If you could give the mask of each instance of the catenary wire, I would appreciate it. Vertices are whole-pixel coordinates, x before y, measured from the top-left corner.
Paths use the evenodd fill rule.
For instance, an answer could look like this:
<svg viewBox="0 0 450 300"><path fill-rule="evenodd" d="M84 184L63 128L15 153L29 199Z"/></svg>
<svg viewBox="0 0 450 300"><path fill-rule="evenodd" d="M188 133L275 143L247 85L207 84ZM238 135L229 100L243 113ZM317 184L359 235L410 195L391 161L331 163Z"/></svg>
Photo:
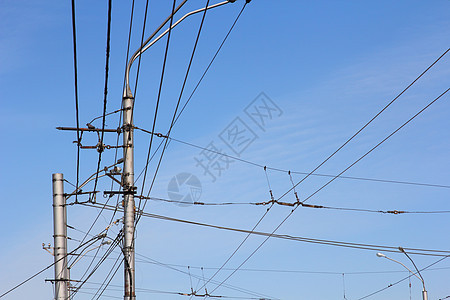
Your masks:
<svg viewBox="0 0 450 300"><path fill-rule="evenodd" d="M177 119L177 112L182 96L192 62L201 31L206 13L207 10L205 9L202 20L194 47L186 74L177 104L171 124L166 137L169 137L172 129ZM154 175L152 181L147 197L149 196L156 178L163 156L167 146L168 139L165 139L163 149ZM225 266L237 252L240 248L250 236L251 234L249 233L240 244L237 248L225 262L222 266ZM262 221L269 211L272 206L270 206L263 215L258 221L252 230L255 230ZM207 285L220 271L220 268L214 275L207 280L200 288L201 289ZM237 18L233 26L244 10L249 1L246 1ZM143 205L142 210L145 208L147 201L145 201ZM209 0L208 0L205 7L208 7ZM136 223L139 221L140 217L139 215ZM154 132L154 127L151 131Z"/></svg>
<svg viewBox="0 0 450 300"><path fill-rule="evenodd" d="M82 247L83 247L87 244L100 238L102 238L98 236L96 236L91 239L87 241L70 252L63 256L55 262L54 262L36 273L32 275L20 283L13 287L8 290L2 294L1 293L0 298L4 297L5 296L18 288L47 270L55 265L55 264L73 254Z"/></svg>
<svg viewBox="0 0 450 300"><path fill-rule="evenodd" d="M424 111L443 96L450 90L450 88L442 93L404 123L371 149L345 169L335 177L333 178L301 202L304 203L332 182L341 175L360 161L378 147L400 130ZM230 273L222 282L226 282L230 277L234 275L236 271L248 261L267 241L284 223L295 211L299 206L297 206L291 210L291 211L273 231L260 244L236 269L236 270ZM276 200L280 200L284 196L288 194L286 193ZM219 285L211 292L214 292L221 285ZM302 182L301 180L297 185ZM294 188L292 188L288 191L290 191Z"/></svg>
<svg viewBox="0 0 450 300"><path fill-rule="evenodd" d="M405 270L385 271L352 271L348 272L328 271L321 271L299 270L277 269L268 269L246 268L242 268L238 270L241 272L255 272L278 273L309 274L336 275L340 275L344 273L346 275L353 275L376 274L382 274L405 273L411 273ZM196 266L190 265L189 267L192 269L216 270L220 267L212 267ZM189 266L184 265L169 263L164 263L164 265L173 267L186 268ZM424 271L430 271L449 270L450 267L439 267L435 268L430 268ZM157 264L157 263L140 259L140 258L135 259L140 263ZM231 271L235 268L223 268L223 270ZM85 257L92 257L91 255L85 255ZM106 259L115 260L109 257Z"/></svg>
<svg viewBox="0 0 450 300"><path fill-rule="evenodd" d="M450 210L421 211L390 210L383 210L365 209L359 208L337 207L318 205L307 204L300 202L293 202L293 203L277 201L278 200L271 200L263 202L223 202L219 203L213 202L207 202L193 201L195 202L172 200L163 198L153 197L144 197L147 199L153 201L164 202L169 203L190 205L205 206L218 206L241 205L266 206L272 204L276 204L282 206L294 207L298 205L307 208L338 210L346 211L365 212L371 213L392 214L396 215L403 214L441 214L450 213Z"/></svg>
<svg viewBox="0 0 450 300"><path fill-rule="evenodd" d="M97 171L95 176L94 187L93 199L95 199L95 192L97 185L98 179L98 175L100 171L101 158L103 150L103 142L105 123L105 119L107 99L108 82L109 72L109 66L110 44L111 29L112 9L112 0L108 0L107 24L107 29L106 50L105 77L104 92L103 111L102 126L102 130L101 137L99 143L99 154L97 166ZM101 210L98 214L94 221L87 232L88 233L91 231L101 214L103 210ZM82 243L86 239L87 235L82 239ZM77 191L78 189L78 178L77 180ZM77 198L78 193L76 193Z"/></svg>
<svg viewBox="0 0 450 300"><path fill-rule="evenodd" d="M175 120L174 125L175 125L181 115L184 111L190 101L200 85L219 53L223 47L228 38L235 26L241 15L243 11L242 9L234 21L232 25L225 36L220 45L213 56L205 70L185 103L178 114ZM157 148L154 152L150 160L151 161L161 146L163 145L164 141L161 141ZM142 175L144 171L144 168L137 177L135 181L137 181Z"/></svg>
<svg viewBox="0 0 450 300"><path fill-rule="evenodd" d="M342 145L315 168L307 175L290 189L283 195L280 197L282 198L305 180L323 165L337 153L343 148L360 133L379 116L390 106L403 94L422 77L426 73L442 58L450 51L450 48L449 48L440 56L426 69L403 90L381 110L353 135Z"/></svg>
<svg viewBox="0 0 450 300"><path fill-rule="evenodd" d="M96 296L98 292L99 293L97 298L95 299L100 299L107 287L108 287L120 268L122 264L123 261L124 263L124 257L123 259L122 255L119 255L115 263L108 274L105 279L102 283L99 289L96 293ZM121 256L122 258L122 259L120 263L115 267ZM108 282L106 282L108 278L111 275L111 277L109 278ZM111 273L114 269L114 274L113 272L112 276ZM101 288L101 292L100 290Z"/></svg>
<svg viewBox="0 0 450 300"><path fill-rule="evenodd" d="M196 50L200 36L203 26L207 10L210 0L207 0L198 32L194 45L190 59L182 86L171 123L167 136L169 136L174 123L175 118L177 114L178 109L184 90L189 74L190 70ZM148 194L149 195L151 191L159 169L162 160L167 146L167 141L166 139L164 144L158 164L154 175L152 181ZM144 190L148 164L150 159L151 151L151 144L153 140L152 135L149 149L147 157L147 162L145 168L144 176L143 180L141 196L143 195ZM143 205L143 209L145 208L146 200ZM154 130L154 123L153 125L153 132ZM139 221L138 219L136 223Z"/></svg>
<svg viewBox="0 0 450 300"><path fill-rule="evenodd" d="M167 138L172 141L205 151L224 156L228 158L261 168L265 168L265 165L248 160L235 156L224 153L208 148L201 146L188 142L172 137L167 137L159 133L152 133L151 131L135 126L134 128L148 134L152 134L162 138ZM398 184L417 186L431 187L438 188L445 188L450 189L450 185L436 184L431 183L415 182L400 180L391 180L375 178L360 177L350 176L339 176L339 179L344 179L364 181L385 183ZM276 171L278 172L305 175L310 173L299 171L293 171L276 167L266 166L267 170ZM310 175L312 176L333 178L337 175L318 173L314 173ZM294 186L293 191L296 190Z"/></svg>
<svg viewBox="0 0 450 300"><path fill-rule="evenodd" d="M122 237L122 233L119 233L113 241L107 250L100 259L86 278L84 278L84 277L89 269L89 267L80 279L80 281L79 285L75 287L77 289L76 290L72 292L71 297L73 297L83 286L89 279L98 269L103 263L110 254L113 253L114 249L119 245Z"/></svg>
<svg viewBox="0 0 450 300"><path fill-rule="evenodd" d="M262 232L216 225L170 217L146 212L138 211L136 213L145 217L182 223L230 231L238 232L247 234L249 233L260 236L264 236L268 238L274 238L290 240L294 241L329 245L368 250L381 251L397 253L401 253L398 249L398 247L382 245L366 244L360 243L344 242L331 240L307 238L306 237L294 236L283 234L276 234L273 232ZM443 250L427 249L403 247L403 249L407 250L410 254L430 256L445 256L450 253L450 250ZM82 205L90 207L95 207L102 204L83 203ZM116 208L112 206L106 206L104 209L115 210Z"/></svg>
<svg viewBox="0 0 450 300"><path fill-rule="evenodd" d="M175 11L176 0L173 0L172 11L169 24L169 29L167 37L165 50L164 57L160 79L157 98L154 115L153 118L152 131L154 131L156 124L159 106L161 95L164 79L165 70L167 59L170 40L172 29L173 20ZM144 174L143 181L140 194L143 195L145 187L145 183L147 175L148 168L150 161L151 150L153 142L153 134L150 138L147 157L146 163L144 169ZM140 202L138 206L140 208L141 204Z"/></svg>
<svg viewBox="0 0 450 300"><path fill-rule="evenodd" d="M136 255L145 261L146 259L148 263L152 263L157 265L183 274L188 275L188 272L169 265L165 264L146 256L138 253L136 253ZM229 289L241 292L248 295L255 296L263 298L277 299L279 299L274 297L266 295L243 288L237 287L233 285L227 284L223 286ZM192 274L192 277L194 277L200 280L202 279L200 276ZM211 282L216 284L219 282L217 281L211 281Z"/></svg>
<svg viewBox="0 0 450 300"><path fill-rule="evenodd" d="M179 267L184 269L188 268L185 266L170 264L166 264L162 263L150 258L138 253L135 254L138 256L137 260L142 263L146 263L155 265L167 268L181 273L189 276L188 272L181 270L175 267ZM229 289L241 292L250 295L255 296L259 296L260 298L265 297L264 299L275 299L275 298L248 290L231 285L224 285ZM190 275L198 280L202 280L202 277L192 274ZM86 282L87 285L92 284L96 285L100 285L100 283ZM143 290L150 290L136 287L136 291ZM115 287L123 287L120 285L112 285L112 284L108 286ZM398 271L391 271L394 272L400 272ZM113 258L107 258L110 259L115 259ZM80 293L83 291L79 291Z"/></svg>
<svg viewBox="0 0 450 300"><path fill-rule="evenodd" d="M357 275L380 274L406 273L410 271L401 270L393 271L360 271L348 272L326 271L320 271L298 270L271 269L242 268L238 271L243 272L255 272L278 273L306 274L331 275L343 275L341 274L350 275ZM206 270L216 270L220 267L211 267L189 266L193 269L200 269L202 268ZM450 269L450 267L441 267L439 268L432 268L425 270L427 271L446 270ZM166 264L166 265L176 267L185 268L188 266L176 264ZM141 260L139 262L146 263L155 264L157 263ZM235 268L223 268L223 270L231 271Z"/></svg>

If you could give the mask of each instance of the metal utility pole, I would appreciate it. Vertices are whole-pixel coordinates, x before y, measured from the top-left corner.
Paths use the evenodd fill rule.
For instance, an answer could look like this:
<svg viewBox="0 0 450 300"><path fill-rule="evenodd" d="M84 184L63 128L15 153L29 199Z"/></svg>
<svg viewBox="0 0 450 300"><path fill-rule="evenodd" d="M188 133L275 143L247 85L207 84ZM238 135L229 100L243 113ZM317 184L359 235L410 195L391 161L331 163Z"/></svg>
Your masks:
<svg viewBox="0 0 450 300"><path fill-rule="evenodd" d="M135 292L135 249L134 245L135 223L135 205L134 194L136 189L134 186L134 143L133 114L134 98L129 88L126 88L123 96L123 152L124 164L122 178L122 182L124 193L124 200L123 204L124 208L124 224L123 231L124 237L123 241L124 267L124 277L125 281L124 288L124 300L132 300L136 299Z"/></svg>
<svg viewBox="0 0 450 300"><path fill-rule="evenodd" d="M55 300L69 300L69 291L68 287L69 283L69 279L67 267L67 225L66 200L64 195L63 174L59 173L52 174L53 188L53 207L54 229L54 257L55 267L54 265L55 276L54 281L55 285Z"/></svg>
<svg viewBox="0 0 450 300"><path fill-rule="evenodd" d="M190 16L208 9L210 9L234 2L236 0L227 0L204 8L198 9L186 14L157 37L155 37L160 30L172 19L174 15L188 0L183 0L173 11L171 15L155 30L132 56L128 62L125 74L125 88L123 94L122 104L123 114L123 161L122 185L124 197L124 223L123 232L124 236L123 241L124 263L124 300L136 300L135 289L135 211L136 213L134 195L136 191L134 184L134 130L133 119L134 97L130 88L129 77L131 67L134 61L159 40L185 19Z"/></svg>

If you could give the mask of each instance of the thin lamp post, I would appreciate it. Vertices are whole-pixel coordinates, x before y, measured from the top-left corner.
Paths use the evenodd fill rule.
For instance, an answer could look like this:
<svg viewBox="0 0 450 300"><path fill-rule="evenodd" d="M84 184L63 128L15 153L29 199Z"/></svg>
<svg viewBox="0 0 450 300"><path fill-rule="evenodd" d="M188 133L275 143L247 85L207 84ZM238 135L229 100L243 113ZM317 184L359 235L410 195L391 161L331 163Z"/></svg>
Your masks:
<svg viewBox="0 0 450 300"><path fill-rule="evenodd" d="M389 257L382 253L378 252L376 255L379 257L385 258L392 261L397 263L401 265L405 268L411 273L419 279L422 283L423 287L422 296L423 300L428 300L428 297L424 281L416 267L417 272L414 272L402 263ZM411 257L410 259L408 255L407 256L412 262ZM420 277L416 275L419 273ZM402 252L406 254L405 252L400 250ZM414 266L416 265L413 262ZM401 248L400 246L399 248Z"/></svg>

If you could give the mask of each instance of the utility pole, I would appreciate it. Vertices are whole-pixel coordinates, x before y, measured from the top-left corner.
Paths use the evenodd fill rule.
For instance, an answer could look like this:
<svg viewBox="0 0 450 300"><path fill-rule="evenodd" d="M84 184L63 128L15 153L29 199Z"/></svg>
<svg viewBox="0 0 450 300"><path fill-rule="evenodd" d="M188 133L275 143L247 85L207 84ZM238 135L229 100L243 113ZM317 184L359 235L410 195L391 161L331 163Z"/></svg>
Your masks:
<svg viewBox="0 0 450 300"><path fill-rule="evenodd" d="M69 300L69 291L68 287L69 283L69 279L67 267L67 225L66 200L64 194L64 189L63 174L59 173L52 174L53 188L53 207L54 229L54 256L55 268L54 266L55 276L54 280L55 286L55 300Z"/></svg>
<svg viewBox="0 0 450 300"><path fill-rule="evenodd" d="M134 186L134 140L133 113L134 99L128 85L124 91L123 100L123 155L124 161L122 177L122 184L124 192L124 200L123 204L124 208L124 224L123 231L124 237L123 241L124 267L124 300L132 300L136 299L135 292L135 249L134 245L135 225L135 205L134 194L136 189Z"/></svg>
<svg viewBox="0 0 450 300"><path fill-rule="evenodd" d="M124 207L123 247L124 261L124 300L136 300L135 289L135 216L136 210L134 196L136 189L134 185L134 129L133 120L134 98L130 88L129 78L131 66L135 60L171 30L186 18L197 13L229 3L235 2L235 0L228 0L203 8L195 10L186 14L157 37L155 38L157 34L164 26L168 22L172 19L174 15L188 0L183 0L173 11L171 15L159 26L132 56L128 62L125 74L125 87L122 100L123 118L123 125L122 129L123 135L123 161L122 185L124 197L123 205Z"/></svg>

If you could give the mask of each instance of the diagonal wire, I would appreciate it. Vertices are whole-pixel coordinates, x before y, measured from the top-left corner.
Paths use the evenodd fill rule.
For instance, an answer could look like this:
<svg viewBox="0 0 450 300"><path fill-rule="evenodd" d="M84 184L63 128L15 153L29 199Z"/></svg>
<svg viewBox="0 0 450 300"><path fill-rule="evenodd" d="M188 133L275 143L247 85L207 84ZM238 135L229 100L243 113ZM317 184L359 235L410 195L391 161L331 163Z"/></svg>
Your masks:
<svg viewBox="0 0 450 300"><path fill-rule="evenodd" d="M160 137L169 139L172 141L205 151L224 156L228 158L242 162L257 167L264 168L264 165L262 164L247 160L211 149L194 144L171 137L167 137L162 135L163 134L156 133L134 126L134 128L143 132L150 134L155 134ZM339 176L339 179L345 179L386 183L409 185L450 189L450 185L435 184L427 183L406 181L396 180L389 180L376 178L372 178L349 176ZM275 171L279 172L288 173L288 175L294 174L305 175L310 174L306 172L296 171L292 171L275 167L266 166L267 170ZM325 177L335 177L336 175L327 174L319 173L314 173L310 176ZM292 191L296 192L294 183L291 175L291 182L293 187ZM162 142L158 145L161 146ZM152 154L155 155L155 152ZM159 150L159 148L155 151Z"/></svg>
<svg viewBox="0 0 450 300"><path fill-rule="evenodd" d="M100 238L98 236L94 236L93 238L85 242L70 252L60 258L56 261L41 270L34 274L15 286L11 288L2 294L0 294L0 298L4 297L5 296L23 285L34 278L41 274L45 271L52 267L59 262L64 259L71 255L75 254L80 248L93 241Z"/></svg>
<svg viewBox="0 0 450 300"><path fill-rule="evenodd" d="M172 27L175 10L176 0L173 0L172 11L170 19L169 28L166 45L163 63L158 93L153 122L152 127L152 131L154 131L156 124L157 117L162 88L163 84L164 77L167 58ZM144 169L144 173L143 182L141 190L141 195L143 195L148 168L150 162L150 158L151 150L153 142L153 134L150 139L148 152L147 156L147 160ZM140 207L141 203L137 206Z"/></svg>
<svg viewBox="0 0 450 300"><path fill-rule="evenodd" d="M294 236L283 234L277 234L273 232L261 232L223 226L204 223L176 218L144 212L139 212L139 214L145 217L193 225L236 232L264 236L268 238L273 238L290 240L299 242L303 242L320 244L354 248L368 250L372 250L396 253L401 253L397 247L392 246L368 244L357 243L329 240L308 238L299 236ZM447 256L450 252L450 250L421 249L417 248L408 248L402 247L409 252L408 253L417 255L434 256ZM100 204L93 204L83 203L82 205L90 207L96 207ZM112 211L116 208L112 206L108 206L105 208Z"/></svg>
<svg viewBox="0 0 450 300"><path fill-rule="evenodd" d="M244 10L241 10L224 38L221 43L219 47L216 51L204 72L203 73L190 95L178 114L175 120L173 125L175 125L181 115L197 90L213 63L217 57L235 26L241 15L243 11ZM165 141L161 141L157 148L153 153L150 159L150 161L151 161L164 142ZM143 169L136 179L135 181L137 181L142 175L145 169Z"/></svg>
<svg viewBox="0 0 450 300"><path fill-rule="evenodd" d="M307 201L321 190L327 186L333 181L365 157L391 137L429 107L448 92L450 88L449 88L432 101L404 123L398 128L362 156L345 169L339 174L332 179L305 199L303 202ZM272 232L240 265L227 277L222 281L224 283L233 275L264 245L267 241L284 223L295 211L299 206L298 206L291 210L291 211L282 221ZM212 292L214 292L221 285L219 284ZM278 199L279 201L283 196Z"/></svg>
<svg viewBox="0 0 450 300"><path fill-rule="evenodd" d="M186 84L190 71L198 43L203 26L208 6L210 0L206 1L205 9L203 13L202 18L192 52L188 66L186 71L185 76L179 96L169 130L166 136L170 136L171 131L175 122L176 116ZM149 189L148 194L149 195L152 189L167 146L168 139L166 139L162 151L160 158L157 165L156 170L154 175ZM143 181L141 192L142 197L145 187L145 183L147 172L147 170L150 158L151 150L151 145L153 141L153 135L151 135L150 145L147 157L147 162L145 167L145 171ZM154 131L156 118L156 113L153 125L152 131ZM146 205L147 201L145 201L142 209L144 209ZM175 7L175 1L174 3L173 10ZM139 220L139 218L136 222L136 225ZM139 209L141 203L139 203ZM159 94L158 99L159 101Z"/></svg>
<svg viewBox="0 0 450 300"><path fill-rule="evenodd" d="M121 266L121 265L124 260L124 258L122 258L121 262L118 264L114 272L111 276L106 284L105 283L108 277L114 269L121 256L122 255L119 255L115 263L111 269L110 273L108 274L104 281L101 285L99 289L96 293L96 296L99 291L100 293L99 293L96 299L100 299L106 289L110 284L113 279ZM104 288L100 291L100 290L102 287ZM103 287L103 284L105 286ZM93 297L92 299L94 299Z"/></svg>
<svg viewBox="0 0 450 300"><path fill-rule="evenodd" d="M107 98L108 75L109 73L109 60L110 46L111 24L112 4L112 0L108 0L108 4L107 39L106 55L105 76L104 98L103 119L102 130L102 134L99 146L101 150L99 153L98 165L97 166L97 171L95 179L93 199L95 199L95 192L97 184L98 179L98 175L100 171L101 155L103 150L102 148L103 142L103 138L105 123L105 118ZM103 210L102 208L97 216L84 237L81 242L83 242L94 226L101 214Z"/></svg>
<svg viewBox="0 0 450 300"><path fill-rule="evenodd" d="M442 58L450 51L450 48L449 48L441 55L426 69L417 77L404 89L371 119L343 144L314 169L294 186L293 188L289 189L286 193L281 196L281 198L288 194L292 189L300 184L310 176L330 159L343 148L360 133L379 116L390 106L402 95L413 85L426 73Z"/></svg>
<svg viewBox="0 0 450 300"><path fill-rule="evenodd" d="M305 180L318 169L330 159L344 147L352 140L380 115L393 103L417 81L430 69L446 54L450 51L450 47L436 60L412 82L401 92L392 100L379 112L368 122L351 137L342 145L307 175L295 185L282 195L278 200L282 199L286 195L290 192L297 186ZM269 235L230 275L223 280L222 283L226 282L229 278L253 256L265 243L270 237ZM362 157L339 175L333 178L326 184L321 188L309 197L302 202L307 200L319 191L337 178L343 173L350 168L366 155ZM281 225L288 219L299 206L298 206L293 209L277 227L273 230L272 234L276 232ZM368 154L388 138L384 140L374 148L367 153ZM214 292L221 285L219 284L212 292ZM440 96L433 101L430 105L440 98ZM397 131L401 129L400 127Z"/></svg>

